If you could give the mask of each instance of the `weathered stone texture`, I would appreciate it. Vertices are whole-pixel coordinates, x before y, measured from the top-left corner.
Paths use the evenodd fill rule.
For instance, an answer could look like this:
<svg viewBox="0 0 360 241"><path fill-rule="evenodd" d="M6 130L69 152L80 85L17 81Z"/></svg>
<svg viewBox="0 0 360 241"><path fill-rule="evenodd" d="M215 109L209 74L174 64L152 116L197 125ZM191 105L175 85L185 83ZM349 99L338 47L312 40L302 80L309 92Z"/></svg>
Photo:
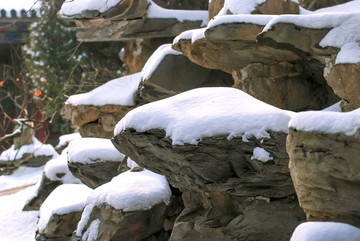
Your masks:
<svg viewBox="0 0 360 241"><path fill-rule="evenodd" d="M299 4L303 7L309 10L316 10L320 8L323 8L333 6L344 3L351 1L349 0L299 0Z"/></svg>
<svg viewBox="0 0 360 241"><path fill-rule="evenodd" d="M170 240L231 240L237 236L239 240L269 240L264 237L271 234L272 240L288 240L293 230L304 217L302 212L298 206L288 168L288 158L285 148L286 133L271 133L271 138L262 140L251 139L247 142L243 142L241 138L226 139L226 136L218 136L204 139L197 145L172 146L170 138L166 138L163 130L152 130L141 133L130 130L126 130L114 137L114 143L120 151L127 154L135 161L146 168L165 175L171 184L182 191L185 208L176 221L172 235ZM275 159L265 163L255 160L251 160L253 149L258 146L263 147ZM275 227L278 232L273 232Z"/></svg>
<svg viewBox="0 0 360 241"><path fill-rule="evenodd" d="M306 213L309 221L331 221L348 223L355 226L360 227L360 204L356 200L360 199L359 185L360 181L359 173L360 167L359 157L360 153L360 136L359 131L353 136L347 136L343 134L330 134L318 132L309 132L299 131L291 128L287 140L287 148L290 158L290 169L296 191L299 199L300 205Z"/></svg>

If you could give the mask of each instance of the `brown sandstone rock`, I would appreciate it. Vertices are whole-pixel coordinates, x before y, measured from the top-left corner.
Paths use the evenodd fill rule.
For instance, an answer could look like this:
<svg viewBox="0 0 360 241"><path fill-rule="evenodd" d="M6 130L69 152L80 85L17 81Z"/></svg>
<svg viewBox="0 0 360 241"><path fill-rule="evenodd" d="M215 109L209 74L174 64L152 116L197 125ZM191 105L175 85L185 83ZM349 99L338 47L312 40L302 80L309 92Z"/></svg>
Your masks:
<svg viewBox="0 0 360 241"><path fill-rule="evenodd" d="M360 98L358 90L360 89L360 85L358 77L360 72L360 64L358 63L356 64L343 64L331 65L328 70L324 72L325 79L326 79L328 84L329 84L336 94L348 102L349 106L347 110L351 109L355 109L360 107Z"/></svg>
<svg viewBox="0 0 360 241"><path fill-rule="evenodd" d="M328 86L322 74L326 59L339 50L331 48L322 49L317 45L330 29L315 30L303 28L290 24L278 24L270 30L259 35L264 26L239 22L223 24L205 30L205 38L200 39L193 43L187 39L181 39L173 45L173 48L184 53L190 60L206 68L219 69L232 74L235 81L234 87L238 88L265 102L280 108L298 111L310 109L322 109L336 102L338 98Z"/></svg>
<svg viewBox="0 0 360 241"><path fill-rule="evenodd" d="M209 12L209 20L216 16L222 8L224 5L224 1L226 0L211 0L209 4L208 10Z"/></svg>
<svg viewBox="0 0 360 241"><path fill-rule="evenodd" d="M77 106L69 104L65 104L61 112L62 118L71 120L73 125L81 127L79 131L82 137L94 137L111 138L113 130L116 124L132 107L112 105L98 106L89 106L81 105Z"/></svg>
<svg viewBox="0 0 360 241"><path fill-rule="evenodd" d="M271 15L290 14L299 14L299 4L291 0L267 0L266 2L256 7L255 11L252 12L252 14L267 14Z"/></svg>
<svg viewBox="0 0 360 241"><path fill-rule="evenodd" d="M319 132L309 132L301 131L290 128L289 134L287 140L287 148L290 158L290 169L296 191L299 199L300 205L305 211L309 221L330 221L347 223L355 226L360 227L360 207L357 201L360 197L359 186L360 179L358 174L360 169L360 164L358 160L360 153L359 130L354 136L348 136L340 133L336 134L323 133Z"/></svg>
<svg viewBox="0 0 360 241"><path fill-rule="evenodd" d="M316 10L320 8L323 8L332 6L348 2L351 0L299 0L299 4L303 7L309 10Z"/></svg>
<svg viewBox="0 0 360 241"><path fill-rule="evenodd" d="M304 217L302 212L298 206L288 169L288 158L285 148L285 133L271 133L271 138L262 140L251 139L247 142L243 142L241 138L226 139L226 136L217 136L209 138L205 138L197 145L172 146L170 138L166 138L163 130L151 130L141 133L130 130L126 130L115 136L113 142L121 152L125 153L138 163L151 170L165 175L171 184L182 191L185 208L176 221L170 240L174 241L187 240L245 240L288 240L293 230ZM264 163L251 159L253 149L260 145L273 156L274 160Z"/></svg>

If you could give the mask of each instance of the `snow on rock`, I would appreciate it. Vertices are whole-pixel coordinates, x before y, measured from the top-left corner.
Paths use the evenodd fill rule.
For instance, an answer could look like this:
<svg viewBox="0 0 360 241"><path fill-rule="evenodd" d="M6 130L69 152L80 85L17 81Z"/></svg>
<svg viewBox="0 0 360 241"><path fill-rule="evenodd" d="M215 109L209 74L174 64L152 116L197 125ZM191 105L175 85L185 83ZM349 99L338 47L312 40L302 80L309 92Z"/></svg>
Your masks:
<svg viewBox="0 0 360 241"><path fill-rule="evenodd" d="M252 155L251 160L258 160L262 162L266 162L270 160L273 160L273 157L271 157L269 152L268 152L263 148L259 147L255 147L257 148L254 148L253 153L253 157Z"/></svg>
<svg viewBox="0 0 360 241"><path fill-rule="evenodd" d="M67 164L67 149L63 150L63 151L60 156L47 162L44 169L44 173L46 177L52 181L62 181L62 183L67 184L72 184L70 183L77 184L81 184L82 182L71 173ZM61 174L61 176L58 175Z"/></svg>
<svg viewBox="0 0 360 241"><path fill-rule="evenodd" d="M250 14L255 10L256 6L260 5L266 2L268 0L236 0L225 0L223 8L222 8L218 14L219 16L226 15L227 15L229 11L233 14Z"/></svg>
<svg viewBox="0 0 360 241"><path fill-rule="evenodd" d="M209 137L217 135L228 135L228 138L242 136L244 140L252 136L259 138L269 137L269 130L288 133L288 123L294 112L289 111L285 111L267 104L254 98L238 89L222 87L212 88L210 87L191 90L169 98L151 103L137 108L129 112L116 126L115 131L116 136L123 130L132 128L139 132L143 132L152 129L161 129L166 131L166 136L171 138L174 145L181 145L185 143L196 144L204 137Z"/></svg>
<svg viewBox="0 0 360 241"><path fill-rule="evenodd" d="M110 139L96 138L83 138L81 139L75 140L70 143L68 147L68 162L73 163L77 163L88 164L96 162L103 162L107 161L118 162L122 161L124 159L124 155L117 150L113 145Z"/></svg>
<svg viewBox="0 0 360 241"><path fill-rule="evenodd" d="M341 112L341 105L340 107L341 101L338 102L322 110L323 111L330 111L337 112Z"/></svg>
<svg viewBox="0 0 360 241"><path fill-rule="evenodd" d="M83 212L81 220L78 225L77 234L80 237L90 217L91 212L94 206L97 206L103 203L106 203L116 209L126 212L138 211L151 209L154 206L162 202L168 203L171 195L171 191L168 183L165 177L147 170L136 172L127 171L115 177L109 182L97 188L90 193L86 201L86 206Z"/></svg>
<svg viewBox="0 0 360 241"><path fill-rule="evenodd" d="M310 111L302 112L295 114L289 123L289 127L291 127L297 130L310 132L311 131L315 131L327 133L343 133L350 136L355 134L360 127L360 108L350 112L343 112L321 111Z"/></svg>
<svg viewBox="0 0 360 241"><path fill-rule="evenodd" d="M53 158L57 157L59 155L58 154L52 145L48 144L44 144L42 143L34 137L33 138L33 144L20 146L20 149L15 149L15 146L13 145L8 149L2 152L0 156L0 161L10 161L22 159L24 156L24 154L33 154L35 158L36 157L41 156L49 156Z"/></svg>
<svg viewBox="0 0 360 241"><path fill-rule="evenodd" d="M87 197L92 190L85 185L79 184L65 184L56 188L48 197L41 206L40 211L40 218L37 226L40 233L44 231L49 221L53 214L64 215L73 212L80 212L84 207L85 201Z"/></svg>
<svg viewBox="0 0 360 241"><path fill-rule="evenodd" d="M164 44L157 48L156 50L151 56L146 63L141 72L141 79L144 80L148 79L156 69L166 55L182 55L182 53L171 48L171 44Z"/></svg>
<svg viewBox="0 0 360 241"><path fill-rule="evenodd" d="M191 43L193 43L197 41L198 40L205 38L205 31L208 29L206 28L202 28L198 29L194 29L185 31L180 34L173 40L173 44L175 44L179 42L181 40L191 40Z"/></svg>
<svg viewBox="0 0 360 241"><path fill-rule="evenodd" d="M346 240L350 241L351 240L355 241L356 240L360 240L360 229L351 225L343 223L331 222L307 222L303 223L296 228L290 240L291 241L335 241Z"/></svg>
<svg viewBox="0 0 360 241"><path fill-rule="evenodd" d="M92 105L96 106L111 105L134 106L133 95L137 89L140 82L140 73L134 73L136 74L129 75L112 80L100 86L89 92L80 94L72 95L65 103L77 106L82 105Z"/></svg>
<svg viewBox="0 0 360 241"><path fill-rule="evenodd" d="M71 141L82 138L80 134L81 133L73 133L69 134L63 135L59 137L59 142L57 146L58 147L66 147Z"/></svg>
<svg viewBox="0 0 360 241"><path fill-rule="evenodd" d="M96 11L94 10L101 12L99 13L103 13L107 11L111 8L114 7L119 4L123 0L66 0L63 4L60 10L61 14L69 16L73 15L80 14L85 11L92 11L90 10Z"/></svg>
<svg viewBox="0 0 360 241"><path fill-rule="evenodd" d="M31 211L23 212L22 209L25 202L29 195L33 193L35 187L31 187L24 190L14 194L0 197L0 225L1 241L22 241L35 240L36 224L38 220L39 211Z"/></svg>
<svg viewBox="0 0 360 241"><path fill-rule="evenodd" d="M273 19L276 15L226 15L222 16L217 16L209 22L209 23L207 27L209 29L222 24L231 23L245 23L254 24L262 26L264 26L269 23L269 21Z"/></svg>
<svg viewBox="0 0 360 241"><path fill-rule="evenodd" d="M95 219L97 220L92 221L88 228L85 232L82 237L82 240L91 241L95 241L98 236L98 231L101 221L99 219Z"/></svg>
<svg viewBox="0 0 360 241"><path fill-rule="evenodd" d="M1 191L33 184L37 183L41 178L41 177L44 167L27 167L21 166L10 175L1 175L0 178L0 191Z"/></svg>
<svg viewBox="0 0 360 241"><path fill-rule="evenodd" d="M205 26L207 24L208 16L208 11L196 10L174 10L162 8L152 1L149 1L150 5L147 11L147 17L152 18L176 18L179 22L190 21L202 21L202 22L201 26Z"/></svg>

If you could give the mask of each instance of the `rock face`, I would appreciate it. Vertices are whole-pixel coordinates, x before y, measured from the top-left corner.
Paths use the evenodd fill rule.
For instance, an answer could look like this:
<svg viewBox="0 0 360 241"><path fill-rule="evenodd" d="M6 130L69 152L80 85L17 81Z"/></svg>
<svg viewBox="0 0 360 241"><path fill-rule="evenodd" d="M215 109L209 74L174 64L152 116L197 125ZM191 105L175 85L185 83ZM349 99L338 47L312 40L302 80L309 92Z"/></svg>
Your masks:
<svg viewBox="0 0 360 241"><path fill-rule="evenodd" d="M303 7L309 10L316 10L320 8L323 8L332 6L348 2L351 0L299 0L299 4Z"/></svg>
<svg viewBox="0 0 360 241"><path fill-rule="evenodd" d="M360 87L360 84L357 77L360 70L360 64L359 63L355 64L345 64L331 65L328 72L327 70L324 75L326 79L328 84L331 86L335 93L349 103L349 106L347 107L347 111L355 109L360 107L360 98L358 94L358 91Z"/></svg>
<svg viewBox="0 0 360 241"><path fill-rule="evenodd" d="M234 84L231 75L219 70L215 70L207 69L193 63L185 56L176 51L172 50L170 43L159 47L149 59L142 71L142 81L139 86L138 90L134 97L135 101L138 105L169 97L191 89L202 87L217 87L229 87ZM158 63L155 68L154 67L154 63Z"/></svg>
<svg viewBox="0 0 360 241"><path fill-rule="evenodd" d="M290 169L300 204L306 213L308 220L313 221L330 221L347 223L355 226L360 227L359 203L353 201L359 199L360 195L358 186L360 165L358 159L360 152L359 132L351 136L339 133L335 134L328 133L324 133L317 131L301 131L291 128L287 140L287 148L290 158Z"/></svg>
<svg viewBox="0 0 360 241"><path fill-rule="evenodd" d="M232 74L235 82L234 87L238 88L265 102L280 108L297 111L311 109L322 109L339 100L328 86L322 74L325 64L325 56L329 57L338 50L330 48L322 49L317 45L330 29L310 29L299 27L289 23L277 23L270 30L263 32L264 25L255 22L250 24L252 18L254 22L257 17L249 15L247 21L226 23L218 25L214 24L204 30L204 38L198 39L194 42L190 41L189 34L179 35L173 44L173 48L184 53L190 60L206 68L219 69ZM265 23L271 19L269 16L269 20L264 19Z"/></svg>
<svg viewBox="0 0 360 241"><path fill-rule="evenodd" d="M113 105L97 106L86 106L88 105L75 106L70 104L66 104L62 110L61 114L64 119L70 119L73 124L80 127L79 131L82 137L92 137L111 138L114 127L118 120L119 120L131 109L130 107Z"/></svg>
<svg viewBox="0 0 360 241"><path fill-rule="evenodd" d="M176 221L170 240L230 240L234 238L238 240L288 240L292 231L300 221L304 219L303 213L299 208L287 167L288 159L285 149L285 141L286 135L281 133L272 133L270 139L264 139L262 143L254 138L245 143L239 138L234 138L229 141L223 136L205 138L197 145L172 146L170 138L165 138L165 132L158 130L153 130L141 133L128 130L115 137L114 141L120 150L128 155L139 164L154 171L166 175L170 183L182 191L185 208ZM252 150L257 146L262 146L274 156L274 160L264 164L255 160L251 160Z"/></svg>

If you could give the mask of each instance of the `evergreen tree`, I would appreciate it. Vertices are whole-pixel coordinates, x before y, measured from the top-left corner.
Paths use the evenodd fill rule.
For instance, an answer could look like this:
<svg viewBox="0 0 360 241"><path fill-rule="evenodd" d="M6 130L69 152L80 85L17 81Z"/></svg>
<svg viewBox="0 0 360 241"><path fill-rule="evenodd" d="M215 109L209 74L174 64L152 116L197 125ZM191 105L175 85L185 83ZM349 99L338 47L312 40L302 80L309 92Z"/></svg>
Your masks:
<svg viewBox="0 0 360 241"><path fill-rule="evenodd" d="M54 120L52 127L52 131L68 132L70 123L61 120L59 113L67 97L75 93L84 92L88 91L101 84L113 78L117 77L116 73L121 67L120 60L110 63L109 59L104 59L92 49L98 50L99 46L91 49L91 44L87 44L79 43L76 39L76 28L72 22L66 22L57 18L57 13L61 7L63 0L41 0L41 18L38 22L31 24L30 31L29 42L24 48L27 75L32 81L35 95L41 98L42 104L46 112L48 117ZM114 56L116 56L121 47L119 43L115 46Z"/></svg>

